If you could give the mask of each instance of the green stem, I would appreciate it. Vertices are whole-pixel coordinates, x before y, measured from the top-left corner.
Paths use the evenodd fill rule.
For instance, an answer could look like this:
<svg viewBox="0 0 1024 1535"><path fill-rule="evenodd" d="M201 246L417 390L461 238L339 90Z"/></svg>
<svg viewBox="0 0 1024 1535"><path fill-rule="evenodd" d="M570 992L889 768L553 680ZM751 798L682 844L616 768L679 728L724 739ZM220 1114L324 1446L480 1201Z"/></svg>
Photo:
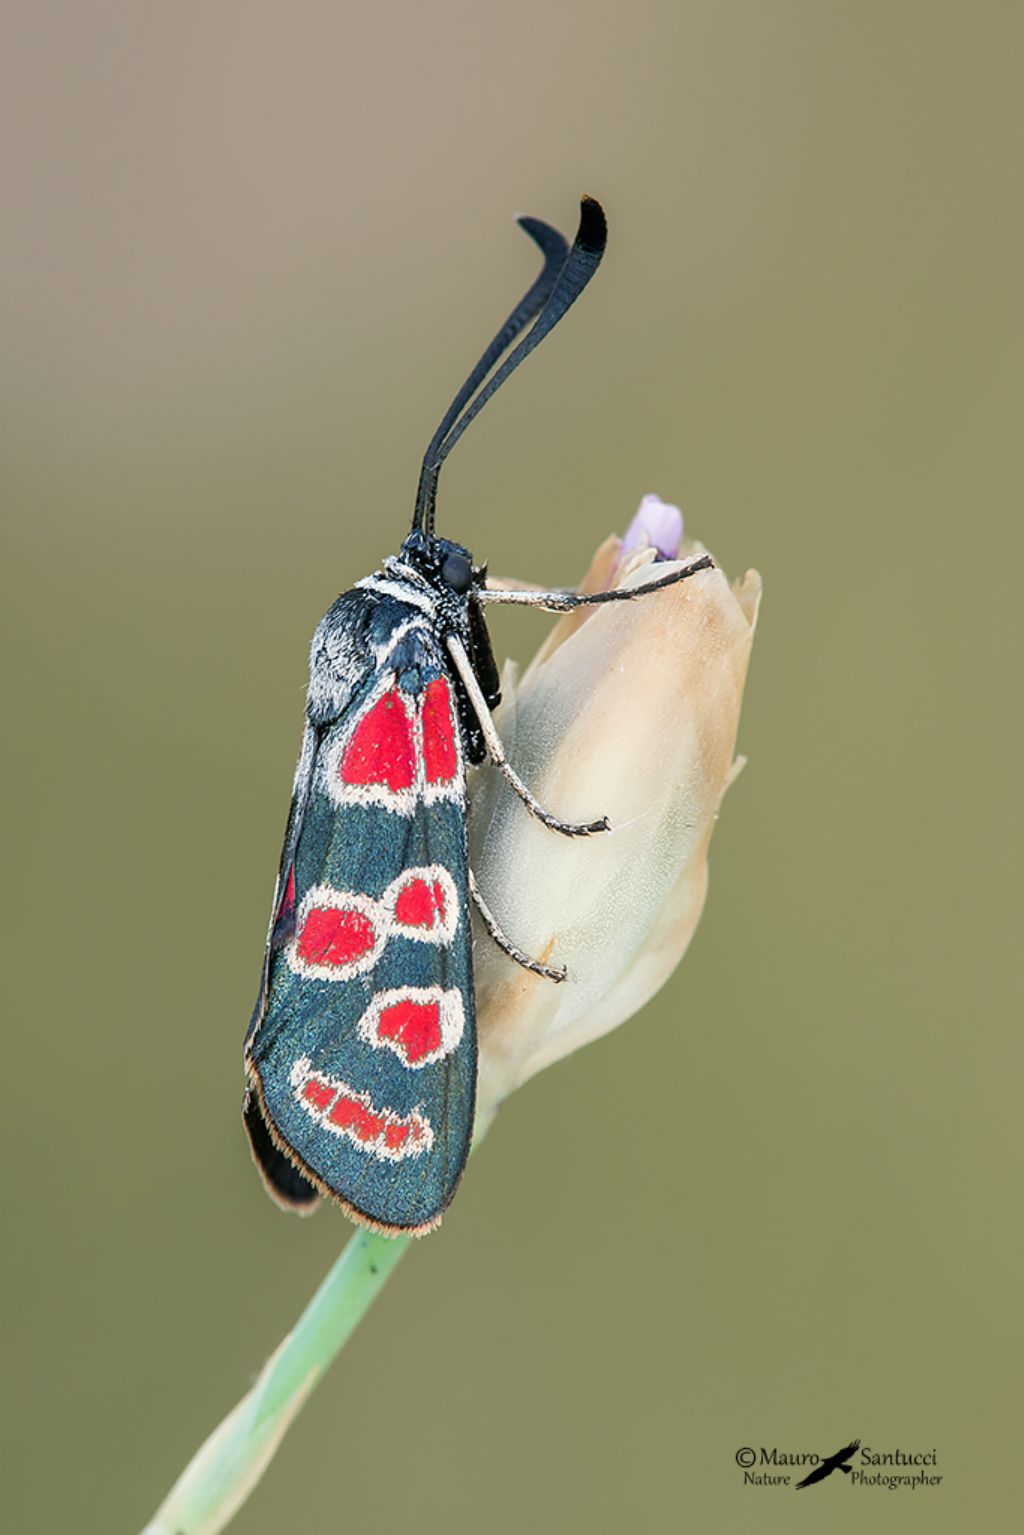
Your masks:
<svg viewBox="0 0 1024 1535"><path fill-rule="evenodd" d="M142 1535L219 1535L261 1479L286 1432L313 1389L359 1323L411 1243L410 1237L385 1237L366 1229L355 1233L290 1332L264 1366L253 1387L204 1442L173 1487ZM494 1105L478 1105L472 1148L476 1149L494 1119Z"/></svg>
<svg viewBox="0 0 1024 1535"><path fill-rule="evenodd" d="M182 1474L142 1535L214 1535L225 1527L258 1482L291 1423L320 1378L367 1311L409 1245L408 1237L387 1238L367 1230L355 1233L292 1330L265 1365L252 1389L208 1438Z"/></svg>

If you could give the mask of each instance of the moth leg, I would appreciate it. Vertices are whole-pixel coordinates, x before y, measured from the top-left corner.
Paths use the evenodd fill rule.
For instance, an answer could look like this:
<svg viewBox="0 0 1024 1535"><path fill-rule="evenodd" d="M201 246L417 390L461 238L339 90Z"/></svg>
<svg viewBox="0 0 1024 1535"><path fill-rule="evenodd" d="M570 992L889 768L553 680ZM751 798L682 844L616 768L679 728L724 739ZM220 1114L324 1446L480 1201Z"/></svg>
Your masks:
<svg viewBox="0 0 1024 1535"><path fill-rule="evenodd" d="M519 592L539 593L549 591L542 584L508 576L488 576L483 591L506 591L511 590ZM481 595L478 590L477 595Z"/></svg>
<svg viewBox="0 0 1024 1535"><path fill-rule="evenodd" d="M526 970L558 983L567 979L567 970L563 967L550 967L530 958L511 941L500 927L483 898L472 870L469 870L470 892L485 926L492 939L505 954Z"/></svg>
<svg viewBox="0 0 1024 1535"><path fill-rule="evenodd" d="M477 600L482 604L516 605L537 608L547 612L558 613L569 612L581 607L633 600L672 585L701 571L715 568L711 555L704 554L688 565L655 579L636 586L589 594L581 594L568 590L548 590L517 585L507 588L485 588L477 592Z"/></svg>
<svg viewBox="0 0 1024 1535"><path fill-rule="evenodd" d="M447 645L478 720L487 750L491 760L532 814L549 828L569 836L583 836L611 829L607 817L585 823L573 823L565 822L544 809L516 773L507 760L500 738L466 652L460 641L453 635L447 638Z"/></svg>

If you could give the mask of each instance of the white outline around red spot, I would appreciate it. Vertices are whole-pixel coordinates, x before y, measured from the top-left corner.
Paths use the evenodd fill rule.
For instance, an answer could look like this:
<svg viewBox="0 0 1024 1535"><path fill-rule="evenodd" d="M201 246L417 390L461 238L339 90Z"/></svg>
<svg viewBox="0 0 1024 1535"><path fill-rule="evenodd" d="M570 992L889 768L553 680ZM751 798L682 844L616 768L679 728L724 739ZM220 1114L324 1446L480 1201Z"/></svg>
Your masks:
<svg viewBox="0 0 1024 1535"><path fill-rule="evenodd" d="M417 700L399 687L395 673L388 673L378 683L364 705L325 748L320 784L333 804L342 808L353 805L378 807L405 817L412 817L420 797L420 783L422 779L422 751ZM413 780L409 787L393 790L383 783L351 784L344 782L340 775L342 760L361 724L388 693L395 693L403 706L410 729L413 758L412 768Z"/></svg>
<svg viewBox="0 0 1024 1535"><path fill-rule="evenodd" d="M294 935L284 950L288 965L295 975L335 982L346 981L375 967L389 939L394 936L440 947L450 946L458 929L461 907L454 879L444 866L436 864L407 869L388 886L379 901L362 893L345 891L325 884L313 886L303 897L296 914ZM299 946L307 919L313 909L330 910L355 910L366 916L374 931L374 946L357 960L341 965L311 963L299 954ZM443 920L429 928L400 923L395 916L395 906L402 889L411 881L417 879L441 886L444 904Z"/></svg>
<svg viewBox="0 0 1024 1535"><path fill-rule="evenodd" d="M453 1052L462 1040L465 1025L464 1008L461 992L456 988L445 990L440 987L400 987L375 994L366 1010L356 1024L356 1033L374 1049L387 1049L393 1052L407 1069L418 1070L442 1059ZM381 1014L386 1008L404 1001L426 1004L434 1002L438 1004L441 1039L439 1047L416 1061L409 1060L400 1041L379 1036L378 1029Z"/></svg>
<svg viewBox="0 0 1024 1535"><path fill-rule="evenodd" d="M380 1161L397 1162L422 1156L430 1150L434 1141L434 1132L429 1120L416 1108L406 1116L389 1109L376 1106L368 1093L356 1090L342 1079L313 1068L311 1058L303 1056L294 1061L289 1079L295 1100L320 1128ZM341 1095L358 1102L369 1112L391 1126L409 1127L410 1134L402 1146L394 1147L362 1139L349 1127L332 1123L327 1116ZM305 1095L306 1086L311 1080L331 1091L334 1095L323 1108L317 1108Z"/></svg>
<svg viewBox="0 0 1024 1535"><path fill-rule="evenodd" d="M448 870L440 863L407 869L388 886L380 900L388 915L389 933L420 942L446 947L451 944L458 926L460 904L454 880ZM426 928L400 922L396 915L398 897L406 886L416 880L421 880L429 886L437 883L441 887L444 909L441 922Z"/></svg>
<svg viewBox="0 0 1024 1535"><path fill-rule="evenodd" d="M441 802L463 803L465 798L465 776L460 729L450 680L442 673L448 692L448 701L456 759L455 769L451 780L430 783L426 781L423 739L423 694L418 696L407 693L398 684L397 672L385 674L362 707L324 749L319 775L319 786L333 804L341 808L353 805L378 807L407 818L413 815L418 804L433 804ZM414 782L407 788L393 790L381 783L358 785L344 783L339 776L343 757L360 724L387 693L396 692L411 721L414 759Z"/></svg>
<svg viewBox="0 0 1024 1535"><path fill-rule="evenodd" d="M315 885L304 895L296 915L295 933L285 950L288 965L296 975L331 981L344 981L370 970L377 964L390 932L390 920L384 906L364 894L343 891L327 885ZM355 910L366 916L374 931L374 946L357 960L343 965L313 964L299 955L298 948L307 919L313 909L332 910Z"/></svg>

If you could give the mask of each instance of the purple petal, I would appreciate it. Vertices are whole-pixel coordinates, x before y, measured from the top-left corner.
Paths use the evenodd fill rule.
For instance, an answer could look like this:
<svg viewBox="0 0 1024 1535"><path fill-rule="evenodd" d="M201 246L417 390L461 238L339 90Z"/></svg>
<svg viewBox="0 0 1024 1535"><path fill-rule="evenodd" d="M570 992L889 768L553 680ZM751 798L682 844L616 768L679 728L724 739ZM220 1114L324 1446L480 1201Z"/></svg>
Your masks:
<svg viewBox="0 0 1024 1535"><path fill-rule="evenodd" d="M658 559L669 560L677 558L683 534L683 517L679 507L663 501L655 494L648 494L642 498L639 507L622 540L621 553L627 555L646 546L654 546Z"/></svg>

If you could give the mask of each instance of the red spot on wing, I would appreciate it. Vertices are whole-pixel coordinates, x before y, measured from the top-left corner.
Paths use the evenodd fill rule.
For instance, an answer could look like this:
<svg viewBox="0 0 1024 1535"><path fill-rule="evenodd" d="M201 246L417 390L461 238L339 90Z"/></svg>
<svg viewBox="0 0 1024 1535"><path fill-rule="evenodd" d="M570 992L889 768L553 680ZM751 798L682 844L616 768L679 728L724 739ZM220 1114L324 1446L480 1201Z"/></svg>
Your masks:
<svg viewBox="0 0 1024 1535"><path fill-rule="evenodd" d="M392 1041L398 1047L410 1065L415 1065L441 1047L442 1037L440 1007L437 1001L421 1002L404 999L382 1008L377 1023L377 1033L380 1038Z"/></svg>
<svg viewBox="0 0 1024 1535"><path fill-rule="evenodd" d="M401 695L394 689L385 694L360 720L342 756L339 768L339 777L346 785L359 786L383 784L393 792L411 788L415 779L415 750L411 720Z"/></svg>
<svg viewBox="0 0 1024 1535"><path fill-rule="evenodd" d="M295 895L296 891L294 865L290 865L284 894L279 907L276 921L280 922L286 915L292 911L295 905Z"/></svg>
<svg viewBox="0 0 1024 1535"><path fill-rule="evenodd" d="M383 1136L387 1123L383 1115L375 1113L357 1098L353 1096L341 1095L328 1115L329 1121L354 1135L358 1140L368 1143L378 1140Z"/></svg>
<svg viewBox="0 0 1024 1535"><path fill-rule="evenodd" d="M429 881L416 876L400 889L395 900L395 919L404 926L428 928L443 924L445 916L445 893L440 881Z"/></svg>
<svg viewBox="0 0 1024 1535"><path fill-rule="evenodd" d="M424 692L422 704L423 746L426 781L431 784L449 783L455 778L458 762L455 731L457 727L453 716L450 687L446 678L440 677L430 682Z"/></svg>
<svg viewBox="0 0 1024 1535"><path fill-rule="evenodd" d="M390 1107L377 1107L367 1094L358 1091L349 1084L322 1072L309 1070L310 1063L306 1058L295 1061L292 1073L292 1082L297 1099L317 1123L337 1135L344 1136L362 1150L377 1158L397 1161L409 1156L417 1157L433 1145L433 1131L429 1122L415 1109L405 1116Z"/></svg>
<svg viewBox="0 0 1024 1535"><path fill-rule="evenodd" d="M376 933L373 923L365 912L356 908L332 908L314 907L309 911L297 941L297 953L305 963L340 967L357 962L371 952L376 942Z"/></svg>
<svg viewBox="0 0 1024 1535"><path fill-rule="evenodd" d="M313 1107L321 1112L326 1109L336 1095L338 1088L311 1077L305 1084L303 1091L304 1097Z"/></svg>

